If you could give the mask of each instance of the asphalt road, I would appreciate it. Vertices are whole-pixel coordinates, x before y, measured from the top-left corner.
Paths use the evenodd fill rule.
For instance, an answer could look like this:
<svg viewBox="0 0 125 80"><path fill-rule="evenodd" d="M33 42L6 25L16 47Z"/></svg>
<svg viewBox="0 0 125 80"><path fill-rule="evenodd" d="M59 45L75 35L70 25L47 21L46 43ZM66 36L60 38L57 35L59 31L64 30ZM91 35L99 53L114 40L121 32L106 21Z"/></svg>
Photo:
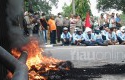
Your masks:
<svg viewBox="0 0 125 80"><path fill-rule="evenodd" d="M49 56L62 60L71 61L74 65L74 67L79 68L89 68L97 66L102 66L108 64L125 64L125 46L123 45L115 45L111 46L58 46L45 48L45 52L47 56ZM125 74L121 74L117 75L101 75L101 78L95 78L89 80L125 80Z"/></svg>
<svg viewBox="0 0 125 80"><path fill-rule="evenodd" d="M123 45L114 45L112 46L61 46L55 47L45 48L45 51L47 54L48 55L58 59L64 60L68 60L73 62L73 64L77 67L85 67L102 65L112 63L125 63L125 46Z"/></svg>

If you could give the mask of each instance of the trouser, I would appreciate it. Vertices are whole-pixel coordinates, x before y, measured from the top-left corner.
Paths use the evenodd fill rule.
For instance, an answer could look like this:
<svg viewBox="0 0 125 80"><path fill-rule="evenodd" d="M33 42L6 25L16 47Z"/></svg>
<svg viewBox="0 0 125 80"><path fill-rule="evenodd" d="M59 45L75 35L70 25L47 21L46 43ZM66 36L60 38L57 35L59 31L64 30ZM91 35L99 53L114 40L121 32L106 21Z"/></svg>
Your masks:
<svg viewBox="0 0 125 80"><path fill-rule="evenodd" d="M96 42L97 44L103 46L104 45L104 41L101 39L97 39Z"/></svg>
<svg viewBox="0 0 125 80"><path fill-rule="evenodd" d="M32 28L28 28L28 33L31 37L33 34Z"/></svg>
<svg viewBox="0 0 125 80"><path fill-rule="evenodd" d="M84 40L80 41L75 41L75 43L76 45L80 43L83 44L84 44Z"/></svg>
<svg viewBox="0 0 125 80"><path fill-rule="evenodd" d="M94 46L96 43L96 41L84 41L84 45L85 44L88 46Z"/></svg>
<svg viewBox="0 0 125 80"><path fill-rule="evenodd" d="M59 43L61 39L62 29L63 31L62 26L57 26L57 40Z"/></svg>
<svg viewBox="0 0 125 80"><path fill-rule="evenodd" d="M52 30L50 33L50 44L56 44L56 30Z"/></svg>
<svg viewBox="0 0 125 80"><path fill-rule="evenodd" d="M44 42L47 43L47 36L48 30L43 30Z"/></svg>
<svg viewBox="0 0 125 80"><path fill-rule="evenodd" d="M70 39L66 38L68 39L65 39L66 41L64 43L64 39L61 39L62 40L62 44L65 45L70 45L71 43Z"/></svg>
<svg viewBox="0 0 125 80"><path fill-rule="evenodd" d="M119 43L120 45L123 41L121 38L117 36L117 39Z"/></svg>
<svg viewBox="0 0 125 80"><path fill-rule="evenodd" d="M40 44L44 44L45 42L44 43L44 38L43 31L39 31L40 43Z"/></svg>

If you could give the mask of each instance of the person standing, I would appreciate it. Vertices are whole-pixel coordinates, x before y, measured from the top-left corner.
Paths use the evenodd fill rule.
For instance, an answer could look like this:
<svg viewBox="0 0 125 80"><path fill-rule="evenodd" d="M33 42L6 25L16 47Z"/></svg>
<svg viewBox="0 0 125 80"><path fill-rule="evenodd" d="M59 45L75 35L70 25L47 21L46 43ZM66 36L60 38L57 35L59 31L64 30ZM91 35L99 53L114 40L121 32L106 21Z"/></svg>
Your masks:
<svg viewBox="0 0 125 80"><path fill-rule="evenodd" d="M80 17L81 16L77 16L78 22L77 20L76 26L77 28L82 29L82 21Z"/></svg>
<svg viewBox="0 0 125 80"><path fill-rule="evenodd" d="M115 19L115 15L116 14L112 13L109 24L109 28L116 27Z"/></svg>
<svg viewBox="0 0 125 80"><path fill-rule="evenodd" d="M70 31L70 19L69 21L68 17L65 17L64 21L63 22L63 26L68 28L68 31Z"/></svg>
<svg viewBox="0 0 125 80"><path fill-rule="evenodd" d="M98 18L98 23L101 28L105 23L105 20L103 12L100 16L99 20Z"/></svg>
<svg viewBox="0 0 125 80"><path fill-rule="evenodd" d="M32 23L33 19L32 14L29 14L27 10L24 14L25 15L24 18L26 20L27 26L27 35L32 36L33 32L32 33L33 25Z"/></svg>
<svg viewBox="0 0 125 80"><path fill-rule="evenodd" d="M48 21L49 28L50 34L50 44L56 44L56 26L55 21L53 16L52 15Z"/></svg>
<svg viewBox="0 0 125 80"><path fill-rule="evenodd" d="M46 45L47 43L47 38L48 30L48 26L45 14L43 12L42 14L42 18L40 19L41 29L41 30L43 33L44 41Z"/></svg>
<svg viewBox="0 0 125 80"><path fill-rule="evenodd" d="M116 20L115 18L116 24L116 28L120 28L121 26L121 19L119 14L117 12L116 16Z"/></svg>
<svg viewBox="0 0 125 80"><path fill-rule="evenodd" d="M77 16L75 15L73 16L71 16L70 21L70 32L72 36L74 32L76 27L77 20Z"/></svg>
<svg viewBox="0 0 125 80"><path fill-rule="evenodd" d="M68 28L66 27L63 28L63 33L61 35L62 45L66 46L64 45L70 45L71 43L72 37L70 33L68 32Z"/></svg>
<svg viewBox="0 0 125 80"><path fill-rule="evenodd" d="M61 14L59 12L58 15L55 20L55 21L57 28L57 42L60 43L61 38L60 37L62 33L63 27L63 19Z"/></svg>

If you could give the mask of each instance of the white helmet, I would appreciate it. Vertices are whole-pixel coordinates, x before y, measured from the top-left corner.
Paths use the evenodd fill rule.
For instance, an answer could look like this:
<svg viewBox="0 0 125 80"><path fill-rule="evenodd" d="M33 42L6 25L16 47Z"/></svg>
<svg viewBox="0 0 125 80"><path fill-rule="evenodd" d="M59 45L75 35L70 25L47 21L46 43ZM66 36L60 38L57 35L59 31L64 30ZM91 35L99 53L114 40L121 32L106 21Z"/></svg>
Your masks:
<svg viewBox="0 0 125 80"><path fill-rule="evenodd" d="M92 29L88 27L86 27L85 32L89 32L93 30Z"/></svg>

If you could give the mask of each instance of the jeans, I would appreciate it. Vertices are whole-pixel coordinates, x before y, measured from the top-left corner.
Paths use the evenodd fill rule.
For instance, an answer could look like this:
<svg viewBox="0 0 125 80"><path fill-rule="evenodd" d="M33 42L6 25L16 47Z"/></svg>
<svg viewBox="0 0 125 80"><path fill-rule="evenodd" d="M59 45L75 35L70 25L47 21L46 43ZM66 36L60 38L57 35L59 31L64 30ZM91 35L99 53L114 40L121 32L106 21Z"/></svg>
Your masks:
<svg viewBox="0 0 125 80"><path fill-rule="evenodd" d="M43 30L43 32L44 42L47 43L47 36L48 30Z"/></svg>
<svg viewBox="0 0 125 80"><path fill-rule="evenodd" d="M46 43L44 41L44 38L43 31L40 31L39 34L40 39L40 43L42 44Z"/></svg>

